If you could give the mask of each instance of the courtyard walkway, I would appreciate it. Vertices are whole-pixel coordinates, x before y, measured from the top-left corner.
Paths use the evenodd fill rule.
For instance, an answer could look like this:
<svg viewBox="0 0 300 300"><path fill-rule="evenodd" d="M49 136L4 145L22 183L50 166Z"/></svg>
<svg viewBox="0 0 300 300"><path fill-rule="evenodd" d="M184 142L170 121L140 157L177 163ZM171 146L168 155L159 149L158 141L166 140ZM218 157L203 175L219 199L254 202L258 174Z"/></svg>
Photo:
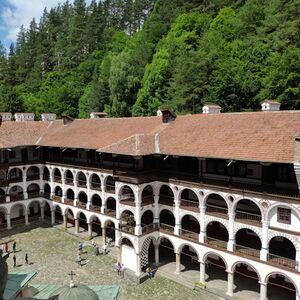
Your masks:
<svg viewBox="0 0 300 300"><path fill-rule="evenodd" d="M75 283L103 285L109 285L116 284L121 287L118 299L131 300L137 299L141 300L154 299L175 300L173 299L206 300L214 300L219 298L208 295L192 290L160 276L156 276L153 280L148 280L142 284L136 284L126 277L122 279L113 271L113 267L116 262L116 254L114 249L106 256L94 256L92 251L91 242L60 230L60 226L55 227L39 226L32 225L28 226L20 225L12 230L0 232L0 243L7 241L16 241L17 245L17 268L13 268L13 264L12 253L8 259L9 271L20 270L24 270L28 271L35 270L39 274L33 279L32 284L44 283L63 284L69 284L70 279L67 274L72 270L77 274L74 279ZM79 241L84 243L83 266L81 267L74 262ZM30 265L26 266L24 261L25 253L28 253L29 261ZM12 250L12 242L9 242L9 249ZM82 236L86 237L85 232Z"/></svg>

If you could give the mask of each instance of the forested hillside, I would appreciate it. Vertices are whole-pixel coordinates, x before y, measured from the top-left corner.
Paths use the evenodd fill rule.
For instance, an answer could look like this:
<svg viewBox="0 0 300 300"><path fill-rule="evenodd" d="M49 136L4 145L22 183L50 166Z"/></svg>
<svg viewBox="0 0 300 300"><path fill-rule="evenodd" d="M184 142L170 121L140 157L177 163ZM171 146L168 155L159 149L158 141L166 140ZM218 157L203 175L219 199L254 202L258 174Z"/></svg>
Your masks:
<svg viewBox="0 0 300 300"><path fill-rule="evenodd" d="M113 0L93 1L87 6L84 0L76 0L72 4L68 1L49 11L45 10L40 21L33 19L29 28L20 28L16 44L10 47L9 53L5 53L4 47L0 44L0 111L33 111L39 117L42 112L54 112L60 115L64 113L74 117L87 117L91 111L106 111L110 116L154 115L158 107L167 106L179 114L200 112L204 102L218 103L224 111L256 110L262 100L267 98L278 99L282 104L282 109L300 109L300 0L235 0Z"/></svg>

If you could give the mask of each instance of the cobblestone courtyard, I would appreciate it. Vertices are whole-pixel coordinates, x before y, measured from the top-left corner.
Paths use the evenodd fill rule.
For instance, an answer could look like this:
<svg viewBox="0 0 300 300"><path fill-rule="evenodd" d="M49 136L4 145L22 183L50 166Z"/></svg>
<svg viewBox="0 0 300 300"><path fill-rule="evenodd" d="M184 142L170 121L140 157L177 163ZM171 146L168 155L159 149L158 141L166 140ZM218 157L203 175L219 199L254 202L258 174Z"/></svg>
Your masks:
<svg viewBox="0 0 300 300"><path fill-rule="evenodd" d="M113 267L116 262L115 251L113 247L111 252L107 255L94 256L90 245L90 241L84 240L69 234L55 227L39 227L31 225L27 227L20 226L8 232L0 232L0 243L6 241L13 240L17 242L17 268L13 269L13 262L12 255L8 258L9 271L17 270L36 271L39 273L31 283L69 284L70 279L67 274L72 270L76 273L75 279L75 283L107 285L116 284L121 287L118 299L165 299L213 299L210 295L204 296L199 292L184 287L167 279L157 276L152 280L148 280L142 284L138 285L126 278L122 279L113 271ZM79 240L85 244L83 259L84 266L80 267L74 262ZM24 263L24 256L27 251L30 265L26 266ZM9 249L12 249L12 243L9 243Z"/></svg>

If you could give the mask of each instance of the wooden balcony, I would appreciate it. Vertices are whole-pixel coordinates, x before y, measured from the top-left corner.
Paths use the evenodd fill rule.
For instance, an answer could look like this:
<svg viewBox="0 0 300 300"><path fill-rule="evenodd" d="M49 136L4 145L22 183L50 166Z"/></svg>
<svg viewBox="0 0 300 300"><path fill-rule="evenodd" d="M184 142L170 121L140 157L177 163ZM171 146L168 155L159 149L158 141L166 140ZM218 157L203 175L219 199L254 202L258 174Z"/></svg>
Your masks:
<svg viewBox="0 0 300 300"><path fill-rule="evenodd" d="M127 198L120 200L120 204L123 205L131 206L135 207L135 203L134 198Z"/></svg>
<svg viewBox="0 0 300 300"><path fill-rule="evenodd" d="M15 178L11 178L7 181L9 181L9 183L13 183L22 182L23 180L23 178L21 177L13 177Z"/></svg>
<svg viewBox="0 0 300 300"><path fill-rule="evenodd" d="M58 176L54 176L53 181L57 183L62 183L62 178Z"/></svg>
<svg viewBox="0 0 300 300"><path fill-rule="evenodd" d="M291 259L284 257L279 256L274 254L269 253L268 256L268 262L275 265L282 267L283 267L290 269L294 269L292 270L298 269L298 262L292 259Z"/></svg>
<svg viewBox="0 0 300 300"><path fill-rule="evenodd" d="M193 211L195 212L199 212L199 202L197 201L189 200L185 199L181 199L181 200L180 208L187 210Z"/></svg>
<svg viewBox="0 0 300 300"><path fill-rule="evenodd" d="M8 186L9 182L9 180L5 179L0 179L0 187L3 187Z"/></svg>
<svg viewBox="0 0 300 300"><path fill-rule="evenodd" d="M93 190L102 191L101 187L101 183L95 182L91 182L91 189Z"/></svg>
<svg viewBox="0 0 300 300"><path fill-rule="evenodd" d="M105 190L107 193L111 193L114 194L115 192L115 185L106 184L105 189Z"/></svg>
<svg viewBox="0 0 300 300"><path fill-rule="evenodd" d="M74 206L74 200L72 199L65 199L64 202L64 204L72 206Z"/></svg>
<svg viewBox="0 0 300 300"><path fill-rule="evenodd" d="M53 195L52 198L53 201L56 202L61 203L62 201L62 197L57 195Z"/></svg>
<svg viewBox="0 0 300 300"><path fill-rule="evenodd" d="M121 224L123 225L120 225L120 230L127 233L134 234L135 232L135 226L125 224Z"/></svg>
<svg viewBox="0 0 300 300"><path fill-rule="evenodd" d="M34 175L30 175L26 177L26 180L29 181L39 180L40 178L39 174L32 174Z"/></svg>
<svg viewBox="0 0 300 300"><path fill-rule="evenodd" d="M180 233L181 237L194 241L199 241L199 233L198 233L184 229L181 229Z"/></svg>
<svg viewBox="0 0 300 300"><path fill-rule="evenodd" d="M260 250L244 246L236 244L235 247L235 253L237 253L242 256L247 257L254 258L252 257L259 259L260 257Z"/></svg>
<svg viewBox="0 0 300 300"><path fill-rule="evenodd" d="M235 220L238 222L244 223L253 224L257 226L261 226L261 215L259 215L242 211L237 210L236 213Z"/></svg>
<svg viewBox="0 0 300 300"><path fill-rule="evenodd" d="M116 217L116 210L110 209L105 209L105 214L112 217Z"/></svg>
<svg viewBox="0 0 300 300"><path fill-rule="evenodd" d="M95 213L100 213L101 211L101 207L99 206L91 205L90 207L90 211L97 212Z"/></svg>
<svg viewBox="0 0 300 300"><path fill-rule="evenodd" d="M158 224L152 223L154 224L150 224L146 225L142 224L142 235L150 233L154 231L158 230Z"/></svg>
<svg viewBox="0 0 300 300"><path fill-rule="evenodd" d="M223 218L227 219L228 217L228 209L220 206L218 206L207 204L206 207L206 214L215 216L225 219Z"/></svg>
<svg viewBox="0 0 300 300"><path fill-rule="evenodd" d="M149 205L154 204L154 196L152 195L148 195L150 196L144 196L141 201L141 205L142 207L145 206Z"/></svg>
<svg viewBox="0 0 300 300"><path fill-rule="evenodd" d="M175 205L174 201L174 197L166 195L160 195L159 200L159 204L171 206L174 206Z"/></svg>
<svg viewBox="0 0 300 300"><path fill-rule="evenodd" d="M87 204L83 202L78 201L76 204L76 207L83 209L86 209Z"/></svg>
<svg viewBox="0 0 300 300"><path fill-rule="evenodd" d="M223 249L227 249L227 241L221 240L216 238L208 237L207 235L205 242L207 244L212 247L217 248Z"/></svg>
<svg viewBox="0 0 300 300"><path fill-rule="evenodd" d="M170 234L174 234L174 226L167 224L160 223L159 227L160 231L165 232Z"/></svg>
<svg viewBox="0 0 300 300"><path fill-rule="evenodd" d="M73 178L66 178L65 181L66 186L67 185L71 185L74 186L74 182Z"/></svg>
<svg viewBox="0 0 300 300"><path fill-rule="evenodd" d="M31 191L33 192L28 192L28 199L37 198L41 196L40 192L38 191Z"/></svg>
<svg viewBox="0 0 300 300"><path fill-rule="evenodd" d="M9 194L10 198L10 201L13 202L17 201L24 200L24 196L23 193L21 194Z"/></svg>
<svg viewBox="0 0 300 300"><path fill-rule="evenodd" d="M87 186L87 182L84 180L78 180L77 184L79 187L86 188Z"/></svg>

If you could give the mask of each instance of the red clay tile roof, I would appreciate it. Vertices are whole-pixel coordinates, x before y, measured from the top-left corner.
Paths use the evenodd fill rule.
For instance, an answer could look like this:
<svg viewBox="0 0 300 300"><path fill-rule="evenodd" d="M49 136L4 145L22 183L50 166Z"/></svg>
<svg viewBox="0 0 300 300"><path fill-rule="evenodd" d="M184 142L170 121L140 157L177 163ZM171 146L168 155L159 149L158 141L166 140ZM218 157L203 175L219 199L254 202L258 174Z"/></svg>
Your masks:
<svg viewBox="0 0 300 300"><path fill-rule="evenodd" d="M48 122L36 121L23 122L7 121L3 121L0 127L0 148L8 148L12 147L21 146L34 145L45 131L49 124Z"/></svg>
<svg viewBox="0 0 300 300"><path fill-rule="evenodd" d="M58 120L50 123L46 122L3 122L0 128L0 147L9 147L34 144L44 146L96 149L101 152L132 155L145 155L155 153L159 147L159 153L188 156L222 158L245 160L283 162L292 162L294 157L294 149L295 137L300 131L300 111L277 111L273 112L232 113L216 114L206 114L179 116L173 121L168 124L162 124L162 117L112 118L76 120L64 127L62 120Z"/></svg>

